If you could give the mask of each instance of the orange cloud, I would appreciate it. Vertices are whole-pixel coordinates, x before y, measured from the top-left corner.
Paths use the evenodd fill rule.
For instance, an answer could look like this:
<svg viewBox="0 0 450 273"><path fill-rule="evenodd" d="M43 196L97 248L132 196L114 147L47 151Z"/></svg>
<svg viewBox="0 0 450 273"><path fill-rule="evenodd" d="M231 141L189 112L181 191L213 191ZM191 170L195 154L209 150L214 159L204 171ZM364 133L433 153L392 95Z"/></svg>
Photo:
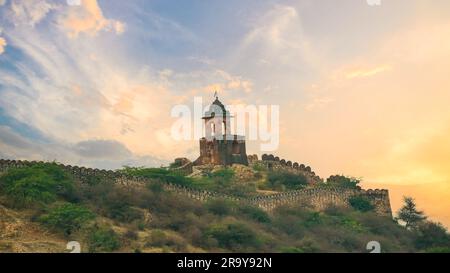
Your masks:
<svg viewBox="0 0 450 273"><path fill-rule="evenodd" d="M360 78L371 77L381 73L384 72L391 70L393 68L389 65L383 65L368 69L357 69L350 71L346 73L346 78L349 79Z"/></svg>
<svg viewBox="0 0 450 273"><path fill-rule="evenodd" d="M4 53L5 49L5 48L7 44L6 40L4 38L0 37L0 54Z"/></svg>
<svg viewBox="0 0 450 273"><path fill-rule="evenodd" d="M119 21L105 18L97 0L83 0L81 6L77 8L70 9L66 17L62 19L62 24L64 28L68 30L68 35L73 38L78 36L81 33L86 33L92 36L96 36L99 31L112 31L118 34L122 34L125 30L125 24Z"/></svg>

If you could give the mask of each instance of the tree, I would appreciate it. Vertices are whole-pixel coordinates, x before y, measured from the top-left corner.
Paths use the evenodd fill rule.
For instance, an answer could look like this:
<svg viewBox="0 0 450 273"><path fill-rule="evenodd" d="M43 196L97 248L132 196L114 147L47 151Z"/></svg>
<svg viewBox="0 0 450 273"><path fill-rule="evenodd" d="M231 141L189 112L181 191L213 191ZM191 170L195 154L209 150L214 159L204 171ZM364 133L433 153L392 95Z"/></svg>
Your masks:
<svg viewBox="0 0 450 273"><path fill-rule="evenodd" d="M404 204L402 208L398 211L398 215L397 219L405 223L405 227L410 230L413 230L417 228L419 224L423 222L427 218L424 214L424 212L417 210L415 200L411 197L404 197Z"/></svg>
<svg viewBox="0 0 450 273"><path fill-rule="evenodd" d="M442 224L433 222L426 221L418 226L417 233L415 241L416 247L420 249L441 248L450 248L450 236L447 232L446 228Z"/></svg>

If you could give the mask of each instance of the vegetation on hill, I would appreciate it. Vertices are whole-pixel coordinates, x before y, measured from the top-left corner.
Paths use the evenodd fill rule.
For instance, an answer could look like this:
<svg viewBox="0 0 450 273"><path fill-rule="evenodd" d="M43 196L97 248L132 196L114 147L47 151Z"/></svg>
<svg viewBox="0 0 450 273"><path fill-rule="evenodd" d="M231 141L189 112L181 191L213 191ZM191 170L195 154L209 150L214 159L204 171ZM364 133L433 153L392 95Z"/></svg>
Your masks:
<svg viewBox="0 0 450 273"><path fill-rule="evenodd" d="M450 236L442 225L417 218L406 228L395 220L377 216L365 199L351 199L351 208L330 207L322 212L312 211L307 205L278 207L273 213L269 214L255 207L242 205L228 200L212 200L202 203L165 191L161 184L166 182L195 187L211 187L211 189L228 191L236 182L232 173L226 170L198 181L163 169L135 169L127 168L123 171L131 175L147 177L151 182L141 188L126 188L99 177L90 179L87 183L79 183L55 164L50 163L10 170L0 176L0 205L16 210L31 211L30 221L68 241L81 242L83 251L98 252L120 251L129 252L293 252L297 253L312 252L367 252L366 246L369 241L379 241L384 252L450 252ZM289 175L268 173L267 176L274 188L298 189L304 186L304 180ZM405 203L404 213L399 214L399 222L411 222L411 215L419 214L412 199ZM209 181L213 186L205 186Z"/></svg>
<svg viewBox="0 0 450 273"><path fill-rule="evenodd" d="M335 175L329 177L326 182L326 185L336 187L342 187L347 188L358 189L360 184L361 180L357 178L345 176L343 175Z"/></svg>

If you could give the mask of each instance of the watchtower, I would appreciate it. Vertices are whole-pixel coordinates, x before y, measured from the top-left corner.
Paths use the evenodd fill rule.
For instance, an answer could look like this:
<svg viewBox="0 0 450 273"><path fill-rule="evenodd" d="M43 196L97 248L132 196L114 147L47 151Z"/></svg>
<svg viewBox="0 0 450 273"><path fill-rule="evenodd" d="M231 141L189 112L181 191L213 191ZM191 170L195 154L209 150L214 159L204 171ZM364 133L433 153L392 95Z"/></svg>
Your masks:
<svg viewBox="0 0 450 273"><path fill-rule="evenodd" d="M224 165L239 164L248 165L245 142L245 136L231 135L231 127L230 123L231 117L230 113L219 99L217 95L215 95L215 99L203 116L205 132L205 136L200 139L200 156L194 163L194 165L203 165L207 164L218 165Z"/></svg>

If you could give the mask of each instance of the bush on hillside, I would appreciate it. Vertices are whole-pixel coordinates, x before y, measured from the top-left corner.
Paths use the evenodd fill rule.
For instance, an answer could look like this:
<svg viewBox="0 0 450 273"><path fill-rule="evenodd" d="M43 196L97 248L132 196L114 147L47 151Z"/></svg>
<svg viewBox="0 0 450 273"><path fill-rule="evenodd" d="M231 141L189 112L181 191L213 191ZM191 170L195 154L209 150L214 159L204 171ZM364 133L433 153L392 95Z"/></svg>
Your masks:
<svg viewBox="0 0 450 273"><path fill-rule="evenodd" d="M145 244L146 247L160 247L165 248L172 249L176 251L184 251L187 245L187 244L183 238L169 234L166 234L164 231L160 230L153 230L151 234L147 240Z"/></svg>
<svg viewBox="0 0 450 273"><path fill-rule="evenodd" d="M206 203L206 206L209 212L213 213L213 214L221 216L230 215L234 209L235 205L235 204L228 200L218 199L214 199L216 200L211 200Z"/></svg>
<svg viewBox="0 0 450 273"><path fill-rule="evenodd" d="M47 204L56 201L58 196L68 199L73 198L74 189L73 180L70 175L66 173L63 169L56 164L52 163L44 163L42 164L37 164L32 166L8 170L8 172L0 177L0 188L8 197L12 201L12 205L19 207L30 207L34 205Z"/></svg>
<svg viewBox="0 0 450 273"><path fill-rule="evenodd" d="M210 237L217 240L219 247L237 250L241 250L247 248L258 247L261 243L257 236L257 234L245 224L237 222L237 223L222 224L210 226L205 233L206 237Z"/></svg>
<svg viewBox="0 0 450 273"><path fill-rule="evenodd" d="M415 242L417 248L421 249L444 248L450 248L450 235L442 224L428 221L418 226Z"/></svg>
<svg viewBox="0 0 450 273"><path fill-rule="evenodd" d="M39 221L51 228L58 230L62 232L67 236L79 230L88 223L95 218L95 215L89 210L83 207L68 203L67 203L50 210L49 213L44 215L39 218Z"/></svg>
<svg viewBox="0 0 450 273"><path fill-rule="evenodd" d="M170 183L176 184L184 186L189 186L192 184L192 180L190 178L186 177L182 174L175 171L162 168L146 168L128 167L124 167L120 172L126 175L132 176L136 176L148 178Z"/></svg>
<svg viewBox="0 0 450 273"><path fill-rule="evenodd" d="M336 187L340 187L354 189L358 189L361 181L360 179L352 177L348 177L343 175L333 175L335 176L330 176L327 180L326 185Z"/></svg>
<svg viewBox="0 0 450 273"><path fill-rule="evenodd" d="M247 205L245 206L239 206L239 212L243 214L251 219L261 223L270 223L271 221L270 217L269 217L268 213L259 208L252 206Z"/></svg>
<svg viewBox="0 0 450 273"><path fill-rule="evenodd" d="M101 206L104 211L105 216L118 221L128 223L141 219L143 215L140 211L132 207L133 204L132 199L133 197L131 193L119 191L118 189L107 194L103 199Z"/></svg>
<svg viewBox="0 0 450 273"><path fill-rule="evenodd" d="M305 187L308 185L308 181L304 175L281 171L278 171L274 172L270 172L267 177L268 181L267 180L268 185L271 189L278 190L297 190Z"/></svg>
<svg viewBox="0 0 450 273"><path fill-rule="evenodd" d="M111 228L105 227L95 227L89 231L88 240L89 252L110 252L119 249L121 245L119 236Z"/></svg>
<svg viewBox="0 0 450 273"><path fill-rule="evenodd" d="M224 185L230 182L234 176L235 174L235 173L232 169L228 168L225 168L212 172L210 175L211 178L214 179L217 184Z"/></svg>
<svg viewBox="0 0 450 273"><path fill-rule="evenodd" d="M374 210L374 206L372 204L369 199L363 196L354 196L349 199L349 203L354 209L362 212L366 212Z"/></svg>

